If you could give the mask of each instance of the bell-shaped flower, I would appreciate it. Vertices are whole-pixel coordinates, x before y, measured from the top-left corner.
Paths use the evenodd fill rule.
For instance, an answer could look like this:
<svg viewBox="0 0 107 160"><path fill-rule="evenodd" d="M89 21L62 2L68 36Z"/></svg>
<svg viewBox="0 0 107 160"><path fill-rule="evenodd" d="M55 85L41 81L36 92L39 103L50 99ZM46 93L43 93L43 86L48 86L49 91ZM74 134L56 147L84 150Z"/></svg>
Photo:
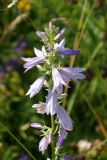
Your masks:
<svg viewBox="0 0 107 160"><path fill-rule="evenodd" d="M33 104L32 108L36 109L36 112L39 114L45 114L46 110L45 112L45 107L44 103L40 103L38 104Z"/></svg>
<svg viewBox="0 0 107 160"><path fill-rule="evenodd" d="M57 114L59 121L59 122L64 129L67 130L72 131L73 129L73 124L71 119L68 115L64 108L60 106L59 106L57 110Z"/></svg>
<svg viewBox="0 0 107 160"><path fill-rule="evenodd" d="M44 126L38 123L33 123L32 122L31 127L39 129L42 129L43 127Z"/></svg>
<svg viewBox="0 0 107 160"><path fill-rule="evenodd" d="M63 47L65 46L65 39L64 39L58 44L57 42L54 46L55 51L62 55L75 55L80 53L80 51L78 50L71 49Z"/></svg>
<svg viewBox="0 0 107 160"><path fill-rule="evenodd" d="M61 76L61 75L58 70L54 67L52 67L52 75L54 87L57 91L59 95L60 93L61 95L63 88L63 86L61 85L63 85L67 87L67 83L65 82Z"/></svg>
<svg viewBox="0 0 107 160"><path fill-rule="evenodd" d="M61 127L59 130L59 136L63 138L64 139L66 139L68 135L68 133L65 129Z"/></svg>
<svg viewBox="0 0 107 160"><path fill-rule="evenodd" d="M44 83L45 79L45 77L43 76L41 77L40 77L32 84L30 88L26 94L26 95L30 95L30 99L31 98L38 93L39 93L39 92L41 89Z"/></svg>
<svg viewBox="0 0 107 160"><path fill-rule="evenodd" d="M63 145L64 139L61 137L59 137L56 144L56 147L59 148Z"/></svg>
<svg viewBox="0 0 107 160"><path fill-rule="evenodd" d="M49 114L54 115L56 112L58 108L59 107L56 93L54 89L52 88L51 88L48 93L48 95L46 101L46 113Z"/></svg>
<svg viewBox="0 0 107 160"><path fill-rule="evenodd" d="M42 153L43 155L48 146L51 142L52 136L51 134L44 136L39 143L39 151L43 152Z"/></svg>
<svg viewBox="0 0 107 160"><path fill-rule="evenodd" d="M41 51L36 48L34 48L34 52L37 57L31 58L26 58L22 57L22 61L23 59L26 63L24 65L25 70L26 68L25 72L38 65L44 62L45 61L46 51L43 45L42 50L43 51Z"/></svg>
<svg viewBox="0 0 107 160"><path fill-rule="evenodd" d="M64 79L68 80L67 79L69 80L67 81L73 80L73 81L77 82L82 79L85 79L85 76L80 72L84 72L86 70L84 68L80 68L76 67L72 68L70 67L66 67L61 69L59 70L61 71L59 71L61 75L63 78Z"/></svg>

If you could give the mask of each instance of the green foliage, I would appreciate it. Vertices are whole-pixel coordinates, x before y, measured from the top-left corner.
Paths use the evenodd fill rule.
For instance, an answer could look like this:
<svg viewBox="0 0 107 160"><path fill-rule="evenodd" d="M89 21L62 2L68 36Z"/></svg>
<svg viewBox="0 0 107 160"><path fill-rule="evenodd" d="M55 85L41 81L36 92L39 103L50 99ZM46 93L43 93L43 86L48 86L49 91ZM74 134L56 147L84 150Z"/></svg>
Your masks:
<svg viewBox="0 0 107 160"><path fill-rule="evenodd" d="M64 152L66 152L71 155L80 155L77 144L79 140L84 139L92 142L92 148L97 146L100 143L93 143L97 138L101 141L107 138L107 108L106 110L107 102L107 44L107 0L93 0L95 1L81 0L78 1L74 0L40 0L39 2L35 0L31 0L31 4L29 14L18 10L17 4L8 10L7 6L11 1L7 1L1 0L0 3L0 71L0 121L16 138L16 140L2 125L0 128L0 160L19 160L19 156L24 155L28 156L28 160L33 159L31 153L37 159L44 159L38 151L39 135L39 131L31 128L29 123L36 122L44 122L49 123L48 118L43 119L35 113L31 106L35 103L44 100L46 94L44 90L31 100L25 94L34 80L38 77L38 73L37 69L34 69L28 73L24 74L23 63L21 59L22 56L27 57L33 57L33 50L34 46L40 49L40 41L35 33L38 30L43 30L51 19L55 25L61 28L66 28L67 47L80 49L81 53L76 59L76 66L86 67L86 79L79 84L75 84L71 83L68 92L68 97L66 103L66 107L74 122L74 129L65 142ZM105 142L99 149L92 150L91 155L85 152L81 153L85 156L86 160L90 159L103 160L107 160L107 147ZM67 67L72 61L75 66L73 58L71 60L65 57L64 62ZM17 23L16 19L19 15L21 20ZM25 146L25 148L18 143L17 139ZM20 16L25 13L26 18Z"/></svg>

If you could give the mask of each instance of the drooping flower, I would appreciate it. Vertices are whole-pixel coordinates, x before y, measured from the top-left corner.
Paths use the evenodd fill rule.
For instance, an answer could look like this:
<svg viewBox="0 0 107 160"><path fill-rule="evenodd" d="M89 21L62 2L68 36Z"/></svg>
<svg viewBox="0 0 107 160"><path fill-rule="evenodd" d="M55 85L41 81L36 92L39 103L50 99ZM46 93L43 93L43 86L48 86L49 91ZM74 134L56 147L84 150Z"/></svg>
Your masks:
<svg viewBox="0 0 107 160"><path fill-rule="evenodd" d="M51 87L48 93L48 95L46 101L46 113L49 114L53 115L57 113L56 112L58 108L59 107L56 93L54 89L52 88Z"/></svg>
<svg viewBox="0 0 107 160"><path fill-rule="evenodd" d="M68 133L65 129L61 127L59 130L59 136L63 138L64 139L66 139L68 135Z"/></svg>
<svg viewBox="0 0 107 160"><path fill-rule="evenodd" d="M84 68L80 68L76 67L72 68L70 67L67 67L60 69L60 71L59 71L61 75L63 78L64 80L65 78L69 80L68 81L72 80L76 82L78 82L80 80L85 79L85 76L80 72L84 72L86 70Z"/></svg>
<svg viewBox="0 0 107 160"><path fill-rule="evenodd" d="M67 130L72 131L73 129L73 124L71 119L68 115L64 108L60 106L59 106L57 110L57 114L59 121L59 122L64 129Z"/></svg>
<svg viewBox="0 0 107 160"><path fill-rule="evenodd" d="M57 42L54 46L55 51L62 55L75 55L80 53L80 51L78 50L71 49L63 47L65 46L65 39L64 39L58 44Z"/></svg>
<svg viewBox="0 0 107 160"><path fill-rule="evenodd" d="M44 103L38 103L40 104L35 104L31 107L37 110L35 111L40 114L44 114L46 112Z"/></svg>
<svg viewBox="0 0 107 160"><path fill-rule="evenodd" d="M45 77L43 76L41 77L40 77L32 84L30 88L26 94L26 95L30 95L30 99L31 98L38 93L39 93L39 92L41 89L44 83L45 79Z"/></svg>
<svg viewBox="0 0 107 160"><path fill-rule="evenodd" d="M48 146L51 142L52 136L51 134L44 136L39 143L39 151L43 152L42 153L43 155Z"/></svg>
<svg viewBox="0 0 107 160"><path fill-rule="evenodd" d="M39 129L42 129L43 127L44 126L38 123L33 123L32 122L31 127Z"/></svg>
<svg viewBox="0 0 107 160"><path fill-rule="evenodd" d="M61 137L59 137L57 143L56 142L56 147L59 148L61 147L64 141L65 140Z"/></svg>
<svg viewBox="0 0 107 160"><path fill-rule="evenodd" d="M65 83L57 69L54 67L52 67L52 75L54 86L54 87L57 91L60 95L61 94L63 89L63 86L61 85L67 86L67 84Z"/></svg>

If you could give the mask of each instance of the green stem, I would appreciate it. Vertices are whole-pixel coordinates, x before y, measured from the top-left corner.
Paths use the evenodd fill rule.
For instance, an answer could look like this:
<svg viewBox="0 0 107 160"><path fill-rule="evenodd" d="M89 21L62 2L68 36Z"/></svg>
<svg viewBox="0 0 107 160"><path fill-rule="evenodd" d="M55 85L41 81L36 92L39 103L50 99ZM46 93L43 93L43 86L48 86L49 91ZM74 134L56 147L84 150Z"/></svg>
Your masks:
<svg viewBox="0 0 107 160"><path fill-rule="evenodd" d="M51 147L52 149L52 160L55 160L55 140L53 136L52 141ZM51 122L52 134L54 133L55 127L55 121L54 116L51 116Z"/></svg>

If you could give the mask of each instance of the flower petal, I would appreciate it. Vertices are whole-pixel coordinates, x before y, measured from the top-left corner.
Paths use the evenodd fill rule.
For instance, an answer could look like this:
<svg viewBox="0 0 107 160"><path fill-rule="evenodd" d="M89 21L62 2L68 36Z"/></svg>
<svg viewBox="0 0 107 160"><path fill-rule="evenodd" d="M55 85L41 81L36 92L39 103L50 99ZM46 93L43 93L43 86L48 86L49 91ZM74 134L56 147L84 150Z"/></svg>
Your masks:
<svg viewBox="0 0 107 160"><path fill-rule="evenodd" d="M44 126L38 123L33 123L32 122L31 127L40 129L44 128L42 127Z"/></svg>
<svg viewBox="0 0 107 160"><path fill-rule="evenodd" d="M62 126L65 130L69 130L72 131L73 130L73 126L71 118L69 117L67 113L63 107L59 106L57 111L57 115L59 119L59 121Z"/></svg>
<svg viewBox="0 0 107 160"><path fill-rule="evenodd" d="M45 77L43 76L39 78L31 85L31 86L27 93L26 94L26 95L30 95L30 99L31 98L38 93L41 89L44 83L45 79Z"/></svg>
<svg viewBox="0 0 107 160"><path fill-rule="evenodd" d="M53 89L52 87L49 91L46 101L46 113L49 114L54 115L56 112L58 108L58 103L57 96L54 90Z"/></svg>

